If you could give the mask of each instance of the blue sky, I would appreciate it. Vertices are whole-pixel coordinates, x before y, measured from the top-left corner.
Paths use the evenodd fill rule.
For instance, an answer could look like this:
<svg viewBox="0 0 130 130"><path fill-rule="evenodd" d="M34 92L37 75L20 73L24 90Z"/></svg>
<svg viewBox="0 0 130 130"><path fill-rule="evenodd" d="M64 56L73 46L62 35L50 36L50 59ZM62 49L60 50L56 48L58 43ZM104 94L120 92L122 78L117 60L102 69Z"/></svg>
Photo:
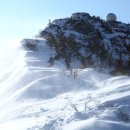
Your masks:
<svg viewBox="0 0 130 130"><path fill-rule="evenodd" d="M89 15L94 15L99 16L104 19L106 18L107 13L112 12L116 14L118 18L119 21L122 21L127 23L130 22L130 16L129 14L130 10L129 6L130 4L130 0L0 0L0 40L4 42L0 42L0 44L4 43L5 42L9 42L10 40L26 38L31 37L37 34L39 30L44 28L47 24L50 18L50 20L52 20L56 18L62 18L71 16L72 13L77 12L87 12L91 14Z"/></svg>

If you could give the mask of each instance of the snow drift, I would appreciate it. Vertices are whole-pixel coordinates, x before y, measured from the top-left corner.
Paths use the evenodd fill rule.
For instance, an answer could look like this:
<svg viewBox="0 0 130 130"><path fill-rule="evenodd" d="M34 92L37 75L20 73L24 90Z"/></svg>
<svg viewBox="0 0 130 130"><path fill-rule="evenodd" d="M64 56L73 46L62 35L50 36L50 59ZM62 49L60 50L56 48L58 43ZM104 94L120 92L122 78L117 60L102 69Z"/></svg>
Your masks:
<svg viewBox="0 0 130 130"><path fill-rule="evenodd" d="M36 49L34 50L30 50L24 47L19 46L11 51L1 60L0 69L1 73L0 74L0 129L3 130L105 130L117 130L115 129L124 130L130 130L130 76L120 76L114 77L107 74L100 73L95 71L91 68L84 69L66 70L64 66L64 62L60 61L56 61L53 67L48 67L48 60L53 53L54 53L48 45L44 39L33 39Z"/></svg>

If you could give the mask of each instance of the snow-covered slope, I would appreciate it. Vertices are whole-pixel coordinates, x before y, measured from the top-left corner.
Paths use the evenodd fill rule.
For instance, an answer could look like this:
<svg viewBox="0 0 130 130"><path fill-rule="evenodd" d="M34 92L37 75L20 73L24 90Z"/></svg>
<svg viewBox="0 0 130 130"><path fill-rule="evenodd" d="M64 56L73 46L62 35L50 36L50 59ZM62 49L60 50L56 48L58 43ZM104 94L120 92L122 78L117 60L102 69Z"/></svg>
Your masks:
<svg viewBox="0 0 130 130"><path fill-rule="evenodd" d="M37 42L35 50L30 50L22 48L21 46L14 49L10 52L8 52L5 58L1 59L0 63L0 126L0 130L117 130L130 130L130 77L126 76L113 77L109 75L99 73L90 68L84 69L78 69L70 71L65 69L62 61L57 61L53 67L49 67L47 62L49 58L53 53L50 48L44 40L37 40L32 39Z"/></svg>

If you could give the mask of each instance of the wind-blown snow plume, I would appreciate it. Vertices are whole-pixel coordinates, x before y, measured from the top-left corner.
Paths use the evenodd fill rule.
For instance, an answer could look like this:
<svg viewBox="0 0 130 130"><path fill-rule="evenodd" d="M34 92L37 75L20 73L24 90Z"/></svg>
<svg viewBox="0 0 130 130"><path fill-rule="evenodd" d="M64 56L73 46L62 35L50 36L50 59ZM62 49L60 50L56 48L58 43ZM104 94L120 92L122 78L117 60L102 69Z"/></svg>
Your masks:
<svg viewBox="0 0 130 130"><path fill-rule="evenodd" d="M3 130L69 130L108 130L113 130L117 129L124 130L130 130L130 102L130 78L126 76L113 77L107 74L102 74L97 72L90 68L84 69L79 69L75 70L77 74L75 78L73 74L74 70L72 72L64 68L64 62L60 61L56 62L53 67L48 67L48 60L54 53L48 45L45 40L39 39L36 43L36 50L31 50L20 47L14 48L11 52L7 53L6 58L1 59L0 74L0 129ZM36 39L32 39L35 43Z"/></svg>

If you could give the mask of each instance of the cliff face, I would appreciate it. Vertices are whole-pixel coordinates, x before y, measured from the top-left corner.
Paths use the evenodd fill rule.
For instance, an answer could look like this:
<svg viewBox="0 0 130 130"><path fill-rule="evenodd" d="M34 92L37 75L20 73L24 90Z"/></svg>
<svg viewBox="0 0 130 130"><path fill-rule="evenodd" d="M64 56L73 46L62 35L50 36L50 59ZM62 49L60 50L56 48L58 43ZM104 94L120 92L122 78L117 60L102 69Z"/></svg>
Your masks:
<svg viewBox="0 0 130 130"><path fill-rule="evenodd" d="M47 41L49 46L51 46L53 50L54 48L55 54L52 58L55 60L53 61L62 59L64 60L66 64L68 69L71 68L74 61L78 61L80 69L81 68L92 67L96 69L101 70L107 68L111 71L112 74L119 73L129 73L130 69L130 24L127 24L116 21L110 21L108 22L101 19L99 17L91 16L87 13L75 13L69 18L59 19L52 21L54 22L49 22L48 26L42 31L40 32L39 36L45 38Z"/></svg>

